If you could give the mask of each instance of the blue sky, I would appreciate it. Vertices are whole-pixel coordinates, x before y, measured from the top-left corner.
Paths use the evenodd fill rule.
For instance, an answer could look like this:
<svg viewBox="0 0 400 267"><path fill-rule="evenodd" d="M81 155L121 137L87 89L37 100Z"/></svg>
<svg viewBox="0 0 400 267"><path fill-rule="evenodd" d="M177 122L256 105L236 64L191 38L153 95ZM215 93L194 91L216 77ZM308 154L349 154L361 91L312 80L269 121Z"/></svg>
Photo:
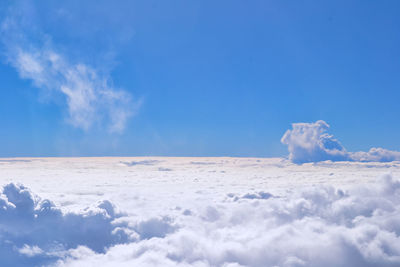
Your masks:
<svg viewBox="0 0 400 267"><path fill-rule="evenodd" d="M330 130L348 150L368 150L371 146L400 150L399 130L400 68L400 1L142 1L2 1L0 5L2 24L0 51L0 156L130 156L153 155L176 156L287 156L287 148L279 142L291 123L324 120L332 126ZM80 101L68 102L70 94L81 81L89 82L96 94L87 106L75 106ZM79 73L78 81L68 78L67 71L83 69L76 66L83 66L85 71ZM57 55L61 67L56 68L48 60L50 54ZM40 72L30 70L36 63L40 64ZM106 97L103 91L114 94L119 97ZM71 91L61 90L67 86Z"/></svg>

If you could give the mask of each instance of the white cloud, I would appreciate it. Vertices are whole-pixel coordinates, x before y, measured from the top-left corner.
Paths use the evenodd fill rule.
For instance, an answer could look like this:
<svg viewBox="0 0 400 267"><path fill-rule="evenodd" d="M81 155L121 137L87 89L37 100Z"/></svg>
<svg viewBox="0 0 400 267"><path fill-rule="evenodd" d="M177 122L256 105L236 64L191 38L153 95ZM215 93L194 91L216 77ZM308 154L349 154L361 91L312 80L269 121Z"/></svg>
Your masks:
<svg viewBox="0 0 400 267"><path fill-rule="evenodd" d="M93 207L87 208L79 212L63 212L49 200L38 197L25 187L11 183L5 186L0 194L0 254L3 263L7 263L11 266L25 266L40 265L53 262L67 255L75 255L67 251L81 247L93 253L104 253L108 247L117 244L132 242L143 239L149 239L155 237L163 237L167 234L172 232L176 229L169 218L151 218L147 220L131 221L131 226L126 222L125 215L117 211L112 203L104 201Z"/></svg>
<svg viewBox="0 0 400 267"><path fill-rule="evenodd" d="M400 187L400 183L387 174L374 185L367 187L358 187L345 191L329 187L317 187L306 190L300 190L284 198L246 199L209 206L197 215L188 215L186 221L181 222L180 228L175 232L166 236L144 240L138 242L113 246L103 254L93 252L89 254L84 246L72 249L66 257L58 262L57 266L153 266L157 265L170 266L338 266L398 266L400 262ZM215 215L212 220L208 216L210 212Z"/></svg>
<svg viewBox="0 0 400 267"><path fill-rule="evenodd" d="M341 144L331 135L327 134L326 131L330 126L325 122L320 120L314 123L292 123L292 130L287 130L281 140L282 143L288 145L289 155L289 159L296 163L310 162L326 160L348 160L348 154Z"/></svg>
<svg viewBox="0 0 400 267"><path fill-rule="evenodd" d="M393 151L381 148L372 148L367 152L355 152L351 153L351 158L356 161L379 161L383 162L398 161L400 160L400 152L396 151Z"/></svg>
<svg viewBox="0 0 400 267"><path fill-rule="evenodd" d="M27 33L25 28L32 26L21 22L19 16L10 16L3 21L1 28L1 40L4 45L4 53L8 61L18 72L22 78L31 80L35 86L47 92L51 95L60 94L64 97L68 113L67 121L74 126L86 130L96 125L101 127L104 122L110 132L120 132L124 130L128 119L136 113L140 105L140 101L134 101L132 97L128 92L114 88L108 75L102 74L94 68L81 62L70 62L67 53L59 53L52 43L49 37L36 32L33 38Z"/></svg>
<svg viewBox="0 0 400 267"><path fill-rule="evenodd" d="M249 197L245 194L239 199L229 198L224 201L202 207L184 215L177 215L170 210L164 210L164 217L143 218L139 214L133 217L117 211L110 202L103 202L95 207L78 212L63 213L48 200L42 200L25 187L8 184L0 196L0 248L2 260L12 266L38 265L75 266L288 266L399 266L400 259L400 181L386 174L375 183L367 186L355 186L345 191L329 186L320 186L298 190L281 197Z"/></svg>
<svg viewBox="0 0 400 267"><path fill-rule="evenodd" d="M23 255L25 255L29 257L31 257L45 253L43 251L43 250L36 246L32 246L32 247L25 244L22 248L18 249L18 252Z"/></svg>
<svg viewBox="0 0 400 267"><path fill-rule="evenodd" d="M387 150L382 148L372 148L367 152L347 152L340 142L331 135L326 132L329 128L329 125L324 121L320 120L314 123L292 123L292 129L286 131L281 140L282 143L288 146L289 154L289 158L292 162L296 163L315 162L327 160L336 161L360 161L364 162L373 161L381 162L396 161L400 160L400 152Z"/></svg>
<svg viewBox="0 0 400 267"><path fill-rule="evenodd" d="M200 168L192 163L194 158L118 158L98 159L83 158L79 159L41 159L1 162L2 182L8 185L0 189L0 255L3 265L10 266L288 266L400 266L400 181L387 174L376 181L372 177L384 171L391 170L397 177L400 168L398 163L385 164L379 163L372 164L351 162L295 165L280 159L216 158L212 159L195 159L199 162L214 162ZM16 179L20 180L51 201L38 197L25 187L8 183ZM168 172L158 172L158 166L140 166L158 159L164 166L174 170ZM141 163L133 167L121 165L121 161Z"/></svg>

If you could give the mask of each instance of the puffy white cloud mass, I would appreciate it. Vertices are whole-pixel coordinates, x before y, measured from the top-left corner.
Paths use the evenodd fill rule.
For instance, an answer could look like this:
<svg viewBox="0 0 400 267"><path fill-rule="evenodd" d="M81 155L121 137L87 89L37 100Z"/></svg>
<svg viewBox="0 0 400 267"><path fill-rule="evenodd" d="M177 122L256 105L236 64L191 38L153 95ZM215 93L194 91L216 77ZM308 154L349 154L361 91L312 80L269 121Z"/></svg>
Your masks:
<svg viewBox="0 0 400 267"><path fill-rule="evenodd" d="M329 126L324 120L320 120L313 123L292 123L292 129L286 131L281 140L282 143L288 146L289 154L289 158L292 162L297 163L315 162L327 160L336 161L354 161L369 162L374 161L379 162L400 161L400 152L387 150L382 148L372 148L367 152L349 152L342 146L340 142L331 135L326 132L329 128Z"/></svg>
<svg viewBox="0 0 400 267"><path fill-rule="evenodd" d="M289 155L289 159L296 163L310 162L326 160L347 160L349 159L347 151L344 148L339 142L325 131L330 127L326 122L320 120L314 123L296 123L292 124L292 130L287 130L281 140L282 143L288 145Z"/></svg>
<svg viewBox="0 0 400 267"><path fill-rule="evenodd" d="M139 215L133 217L117 210L110 202L104 201L94 207L78 212L63 212L48 200L42 200L22 185L9 184L4 187L0 197L0 251L2 263L8 266L196 266L349 266L400 266L400 182L388 174L379 179L376 183L343 190L328 186L317 186L294 191L284 196L277 196L264 192L243 194L229 193L219 202L184 210L180 215L167 210L158 217L144 219Z"/></svg>
<svg viewBox="0 0 400 267"><path fill-rule="evenodd" d="M110 77L104 72L99 71L95 68L82 62L73 62L68 56L68 52L61 53L52 43L51 38L37 30L37 25L25 17L29 17L29 14L15 14L11 12L2 22L0 29L1 36L0 40L3 44L2 51L8 63L16 69L22 78L31 80L35 86L43 90L46 95L52 96L61 95L66 105L68 116L67 121L74 126L85 130L89 130L92 126L105 124L110 132L120 132L124 130L128 119L137 112L141 101L134 101L131 94L123 90L114 88Z"/></svg>
<svg viewBox="0 0 400 267"><path fill-rule="evenodd" d="M78 213L70 212L64 213L49 200L41 198L35 195L28 189L22 185L16 185L11 183L3 187L0 197L0 251L1 263L7 266L33 266L49 264L69 254L68 250L81 246L95 253L104 253L109 246L157 237L163 237L174 229L168 218L152 218L148 220L132 222L129 226L126 221L120 220L125 215L117 211L110 201L102 201L95 206L87 208Z"/></svg>

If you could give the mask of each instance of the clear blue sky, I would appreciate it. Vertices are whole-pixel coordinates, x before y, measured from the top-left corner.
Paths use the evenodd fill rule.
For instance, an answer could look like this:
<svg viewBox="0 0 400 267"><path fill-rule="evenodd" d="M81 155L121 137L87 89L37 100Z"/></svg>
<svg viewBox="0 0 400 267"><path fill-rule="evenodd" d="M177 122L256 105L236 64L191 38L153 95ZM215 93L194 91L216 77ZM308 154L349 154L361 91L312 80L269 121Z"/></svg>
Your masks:
<svg viewBox="0 0 400 267"><path fill-rule="evenodd" d="M349 151L366 150L374 146L400 151L400 15L400 1L283 1L239 1L235 0L217 1L198 0L194 1L50 1L2 1L0 5L0 17L14 21L22 38L14 36L15 30L2 31L0 50L0 156L129 156L152 155L178 156L284 156L288 153L279 140L292 122L312 122L320 119L330 123L332 132ZM38 78L21 74L11 50L19 45L35 57L49 46L73 66L83 64L95 70L98 76L107 78L113 89L124 91L141 104L134 116L130 116L121 131L111 132L106 129L107 120L84 129L70 122L66 95L57 91L59 74L46 79L44 83L38 84ZM103 112L100 106L95 113Z"/></svg>

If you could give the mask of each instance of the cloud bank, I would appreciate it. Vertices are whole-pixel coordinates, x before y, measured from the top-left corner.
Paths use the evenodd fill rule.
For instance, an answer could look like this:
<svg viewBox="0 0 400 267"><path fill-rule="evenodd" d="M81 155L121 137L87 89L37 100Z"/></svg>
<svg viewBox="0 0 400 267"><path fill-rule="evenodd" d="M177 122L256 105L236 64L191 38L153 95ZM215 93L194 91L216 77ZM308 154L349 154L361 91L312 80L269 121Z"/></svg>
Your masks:
<svg viewBox="0 0 400 267"><path fill-rule="evenodd" d="M112 224L112 221L120 216L114 209L111 203L106 201L98 205L79 214L75 213L63 213L50 200L42 200L38 197L32 194L30 190L21 185L9 184L4 187L0 196L0 255L2 260L2 264L9 266L20 266L37 265L51 262L63 255L65 251L71 248L75 248L79 245L83 245L95 251L100 252L104 251L105 247L113 244L126 242L132 238L129 232Z"/></svg>
<svg viewBox="0 0 400 267"><path fill-rule="evenodd" d="M354 187L346 191L327 186L318 186L307 189L300 189L285 196L276 197L266 192L242 194L229 194L221 201L197 208L186 209L181 215L175 215L169 209L159 217L143 219L140 215L132 217L118 211L110 202L104 201L96 206L77 213L64 213L48 200L42 200L22 185L7 184L0 195L0 252L3 264L14 266L202 266L325 266L382 266L400 266L400 182L389 175L385 175L374 184Z"/></svg>
<svg viewBox="0 0 400 267"><path fill-rule="evenodd" d="M175 229L169 218L151 218L147 220L131 220L128 225L125 214L117 211L112 203L108 201L101 201L95 206L87 208L79 212L64 212L49 200L41 198L35 195L27 188L22 185L16 185L12 183L5 186L0 194L0 255L2 264L6 266L40 266L49 264L69 254L69 250L82 247L95 253L104 253L108 247L118 244L122 244L155 237L163 237Z"/></svg>
<svg viewBox="0 0 400 267"><path fill-rule="evenodd" d="M306 190L301 190L284 198L251 199L244 197L238 200L228 197L225 203L219 203L185 215L186 220L176 232L161 238L155 238L135 243L116 245L103 254L92 252L82 247L75 249L73 255L57 262L57 266L94 266L100 264L104 266L285 266L397 266L400 262L400 230L399 226L400 216L399 204L400 183L388 175L371 188L356 188L347 192L330 187L318 187Z"/></svg>
<svg viewBox="0 0 400 267"><path fill-rule="evenodd" d="M3 53L8 63L16 69L21 78L31 80L35 86L41 89L48 95L56 96L57 94L62 96L66 104L68 116L67 121L72 125L81 129L88 130L96 124L100 126L104 123L110 132L120 132L124 130L128 119L136 113L140 105L140 101L134 101L131 95L126 91L114 88L109 76L82 62L71 62L67 52L63 53L59 52L52 42L51 37L41 32L33 20L29 19L29 14L16 14L10 10L8 16L2 21L0 30L3 47Z"/></svg>
<svg viewBox="0 0 400 267"><path fill-rule="evenodd" d="M340 142L331 135L326 132L329 128L329 126L324 120L320 120L313 123L292 123L292 129L286 131L281 140L282 143L288 146L289 154L289 158L292 162L297 163L315 162L327 160L336 161L354 161L369 162L374 161L379 162L400 161L400 152L387 150L382 148L372 148L367 152L349 152L342 146Z"/></svg>

